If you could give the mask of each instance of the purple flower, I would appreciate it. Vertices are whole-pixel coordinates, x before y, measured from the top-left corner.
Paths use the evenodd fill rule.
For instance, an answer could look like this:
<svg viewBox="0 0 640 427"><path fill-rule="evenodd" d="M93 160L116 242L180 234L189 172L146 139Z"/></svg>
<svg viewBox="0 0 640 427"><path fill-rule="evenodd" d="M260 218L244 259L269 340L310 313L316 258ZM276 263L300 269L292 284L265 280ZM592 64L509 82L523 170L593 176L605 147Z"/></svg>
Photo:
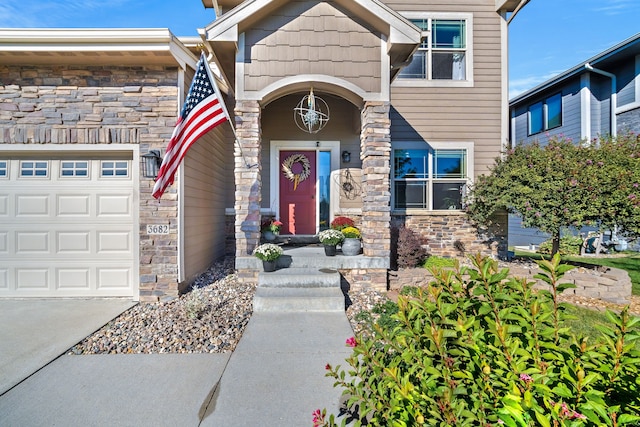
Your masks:
<svg viewBox="0 0 640 427"><path fill-rule="evenodd" d="M520 380L526 383L530 383L533 381L532 377L527 374L523 373L522 372L519 376Z"/></svg>
<svg viewBox="0 0 640 427"><path fill-rule="evenodd" d="M357 341L356 341L355 337L351 337L346 340L346 345L350 347L355 347L357 345Z"/></svg>

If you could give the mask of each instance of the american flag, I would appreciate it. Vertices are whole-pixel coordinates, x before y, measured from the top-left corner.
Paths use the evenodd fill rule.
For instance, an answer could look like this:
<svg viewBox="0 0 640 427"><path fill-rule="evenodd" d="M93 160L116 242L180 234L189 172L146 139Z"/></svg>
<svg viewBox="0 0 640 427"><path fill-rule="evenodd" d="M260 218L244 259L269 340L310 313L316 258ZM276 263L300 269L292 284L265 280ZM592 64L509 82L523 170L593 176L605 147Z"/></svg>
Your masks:
<svg viewBox="0 0 640 427"><path fill-rule="evenodd" d="M179 117L161 165L157 179L153 189L153 197L159 199L167 187L173 183L176 170L190 147L203 135L217 126L229 120L224 103L219 97L216 83L203 53L196 67L197 69L191 84L186 100Z"/></svg>

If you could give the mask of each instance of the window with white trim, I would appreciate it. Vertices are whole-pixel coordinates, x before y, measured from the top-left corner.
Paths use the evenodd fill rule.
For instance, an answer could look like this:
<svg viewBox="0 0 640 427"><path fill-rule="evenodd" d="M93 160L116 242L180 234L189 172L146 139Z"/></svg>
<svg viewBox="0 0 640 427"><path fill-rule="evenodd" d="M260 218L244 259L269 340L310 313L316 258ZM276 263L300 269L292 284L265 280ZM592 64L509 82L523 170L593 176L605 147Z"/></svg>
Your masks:
<svg viewBox="0 0 640 427"><path fill-rule="evenodd" d="M0 179L3 178L8 178L8 161L4 160L0 160Z"/></svg>
<svg viewBox="0 0 640 427"><path fill-rule="evenodd" d="M418 50L414 54L411 63L402 69L398 75L398 79L411 79L433 81L469 81L469 65L470 61L468 29L470 28L469 19L465 17L455 18L455 14L448 14L452 17L442 15L409 20L422 30L423 38Z"/></svg>
<svg viewBox="0 0 640 427"><path fill-rule="evenodd" d="M459 210L463 208L465 190L471 175L469 160L472 154L468 148L469 144L464 144L458 147L447 144L437 148L420 143L413 143L400 146L394 143L393 156L392 184L393 192L393 209L398 210L416 209L431 210Z"/></svg>
<svg viewBox="0 0 640 427"><path fill-rule="evenodd" d="M35 177L39 177L41 178L48 177L49 169L49 161L34 161L30 160L28 161L20 161L20 177L28 177L26 178Z"/></svg>
<svg viewBox="0 0 640 427"><path fill-rule="evenodd" d="M89 174L89 161L78 161L64 160L60 162L60 177L81 177L86 178Z"/></svg>
<svg viewBox="0 0 640 427"><path fill-rule="evenodd" d="M129 176L129 162L125 160L119 161L101 161L101 177L118 177L125 178Z"/></svg>

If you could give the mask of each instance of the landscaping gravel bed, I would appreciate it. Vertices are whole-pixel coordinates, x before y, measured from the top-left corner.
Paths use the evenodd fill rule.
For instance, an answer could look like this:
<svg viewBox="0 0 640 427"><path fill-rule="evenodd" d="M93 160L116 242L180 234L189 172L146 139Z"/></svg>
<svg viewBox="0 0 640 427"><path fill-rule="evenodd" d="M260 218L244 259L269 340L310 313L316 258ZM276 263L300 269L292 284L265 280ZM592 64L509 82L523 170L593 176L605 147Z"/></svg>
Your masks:
<svg viewBox="0 0 640 427"><path fill-rule="evenodd" d="M191 291L172 301L152 304L139 304L133 307L69 350L68 354L176 353L221 353L234 351L251 316L255 285L239 283L233 269L233 261L229 259L215 265L197 279ZM356 335L362 330L365 322L358 314L362 311L371 311L376 305L397 297L397 291L385 294L369 289L349 290L346 314ZM600 310L607 308L619 310L622 306L596 299L571 296L562 299L580 306ZM640 297L632 296L631 301L631 312L640 316Z"/></svg>

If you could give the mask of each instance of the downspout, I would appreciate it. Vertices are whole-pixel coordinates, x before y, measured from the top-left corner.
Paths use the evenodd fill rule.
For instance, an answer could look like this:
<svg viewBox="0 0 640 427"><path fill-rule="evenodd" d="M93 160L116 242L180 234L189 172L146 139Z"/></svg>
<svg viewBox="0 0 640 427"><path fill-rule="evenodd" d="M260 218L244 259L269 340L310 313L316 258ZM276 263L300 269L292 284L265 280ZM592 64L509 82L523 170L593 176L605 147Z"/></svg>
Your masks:
<svg viewBox="0 0 640 427"><path fill-rule="evenodd" d="M616 138L617 134L617 118L616 114L617 100L617 80L616 75L599 69L594 68L591 64L585 63L584 67L588 70L605 76L611 79L610 111L611 119L610 117L611 136Z"/></svg>

